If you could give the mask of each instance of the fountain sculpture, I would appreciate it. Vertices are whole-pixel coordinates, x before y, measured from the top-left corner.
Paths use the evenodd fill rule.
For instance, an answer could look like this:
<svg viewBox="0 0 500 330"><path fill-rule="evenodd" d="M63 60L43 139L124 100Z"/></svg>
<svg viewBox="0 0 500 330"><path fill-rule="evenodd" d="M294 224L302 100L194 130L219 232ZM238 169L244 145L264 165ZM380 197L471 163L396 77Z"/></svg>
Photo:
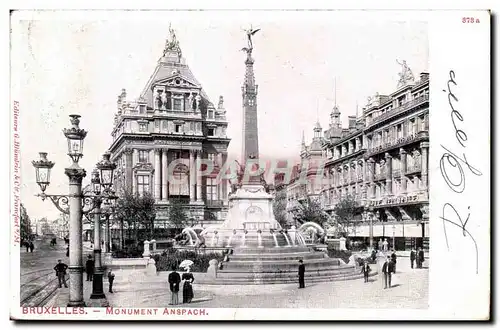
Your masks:
<svg viewBox="0 0 500 330"><path fill-rule="evenodd" d="M248 47L243 48L247 55L245 61L246 69L243 87L243 150L242 155L245 166L240 166L237 182L233 182L233 190L228 197L229 210L226 220L218 227L208 227L199 234L206 239L208 248L230 249L232 253L228 256L221 270L217 272L216 278L208 279L207 283L239 284L258 283L284 283L296 280L297 275L298 260L302 259L306 267L306 277L310 277L317 281L344 279L348 276L362 276L353 274L353 266L341 265L339 259L331 258L307 245L303 235L305 229L312 228L319 230L316 226L309 224L298 229L293 226L289 229L282 228L275 218L273 212L273 196L269 193L258 167L258 158L259 152L258 143L257 110L257 89L253 69L254 60L252 56L253 46L251 38L259 30L249 30L247 34L248 40ZM192 231L186 230L187 234L191 235Z"/></svg>

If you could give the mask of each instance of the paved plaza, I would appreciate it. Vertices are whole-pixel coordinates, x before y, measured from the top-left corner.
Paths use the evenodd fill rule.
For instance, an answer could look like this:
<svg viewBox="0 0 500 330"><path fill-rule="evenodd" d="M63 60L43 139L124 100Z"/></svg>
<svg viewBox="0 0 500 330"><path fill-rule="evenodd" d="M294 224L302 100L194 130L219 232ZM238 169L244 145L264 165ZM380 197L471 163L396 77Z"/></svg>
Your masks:
<svg viewBox="0 0 500 330"><path fill-rule="evenodd" d="M398 263L399 268L394 280L393 287L389 289L383 289L383 280L379 274L371 277L369 283L364 283L363 279L337 282L306 284L306 289L299 289L297 284L248 285L196 285L196 278L207 275L194 273L195 279L194 285L195 297L192 303L180 307L237 308L278 308L282 307L297 308L426 308L428 303L428 269L410 269L409 263L401 259ZM170 296L166 273L162 272L155 276L147 276L142 273L134 272L121 273L117 271L113 294L107 293L109 304L114 307L168 307ZM67 289L61 289L57 297L50 302L54 306L64 306L69 296ZM84 295L87 302L91 292L91 282L85 282ZM182 302L182 289L179 297ZM107 288L107 281L104 282L105 288Z"/></svg>
<svg viewBox="0 0 500 330"><path fill-rule="evenodd" d="M192 303L180 307L229 308L279 308L285 306L291 308L426 308L428 303L428 262L424 263L425 269L410 269L409 258L400 256L397 263L397 272L393 281L393 288L383 289L383 279L381 275L372 276L369 283L364 283L363 279L322 283L306 283L306 289L299 289L297 284L237 285L215 285L197 284L195 279L202 279L206 274L194 272L195 280L193 285L195 296ZM160 272L156 275L148 275L143 271L127 271L115 270L116 277L114 287L114 293L107 293L108 283L105 277L104 286L110 306L117 307L165 307L169 305L170 295L167 277L169 272ZM61 241L56 247L52 247L45 241L36 241L35 251L31 253L21 252L21 275L22 290L28 287L23 279L29 278L46 269L49 274L58 258L68 263L65 253L65 245ZM45 304L49 306L66 306L69 299L69 289L61 288ZM92 282L84 282L84 297L88 305L92 289ZM182 302L182 289L179 297ZM90 252L87 248L84 253Z"/></svg>

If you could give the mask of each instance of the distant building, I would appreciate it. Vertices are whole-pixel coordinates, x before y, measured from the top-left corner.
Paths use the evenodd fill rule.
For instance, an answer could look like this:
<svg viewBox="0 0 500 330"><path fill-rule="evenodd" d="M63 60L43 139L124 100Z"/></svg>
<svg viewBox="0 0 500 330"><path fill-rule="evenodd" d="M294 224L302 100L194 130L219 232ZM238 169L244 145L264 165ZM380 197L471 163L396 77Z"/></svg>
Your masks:
<svg viewBox="0 0 500 330"><path fill-rule="evenodd" d="M155 224L157 228L171 228L168 215L169 205L173 199L182 201L191 223L205 226L219 223L225 219L227 212L228 179L218 182L216 178L219 170L227 159L227 150L230 140L227 136L227 123L223 97L219 96L217 108L211 101L185 62L175 32L171 30L171 35L152 75L136 101L130 102L124 89L118 97L117 110L112 133L113 141L109 149L112 154L112 160L118 164L116 172L116 187L119 194L122 187L138 194L151 193L156 200L157 214ZM203 159L214 165L213 171L202 177L198 172L207 168L201 166Z"/></svg>

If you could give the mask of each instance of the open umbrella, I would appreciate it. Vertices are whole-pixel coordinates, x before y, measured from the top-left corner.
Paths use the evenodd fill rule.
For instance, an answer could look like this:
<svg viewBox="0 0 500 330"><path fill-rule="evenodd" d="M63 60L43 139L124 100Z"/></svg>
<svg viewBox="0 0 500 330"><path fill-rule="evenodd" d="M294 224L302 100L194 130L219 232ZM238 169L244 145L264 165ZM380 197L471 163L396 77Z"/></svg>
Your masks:
<svg viewBox="0 0 500 330"><path fill-rule="evenodd" d="M184 262L183 260L179 266L179 268L185 269L192 268L190 267L194 264L193 261L189 260L184 260Z"/></svg>

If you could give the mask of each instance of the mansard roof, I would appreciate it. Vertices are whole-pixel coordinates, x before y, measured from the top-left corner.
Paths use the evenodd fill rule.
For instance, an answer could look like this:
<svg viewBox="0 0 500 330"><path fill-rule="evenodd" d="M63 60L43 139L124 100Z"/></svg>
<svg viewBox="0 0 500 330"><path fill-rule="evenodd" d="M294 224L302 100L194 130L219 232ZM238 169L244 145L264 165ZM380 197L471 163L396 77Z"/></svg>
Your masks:
<svg viewBox="0 0 500 330"><path fill-rule="evenodd" d="M213 106L213 104L204 91L200 83L196 78L182 56L182 52L174 30L170 26L170 37L166 40L166 44L162 56L158 61L156 68L145 86L139 98L146 100L148 108L153 108L154 102L153 89L156 84L163 82L167 82L172 79L179 78L185 81L187 84L178 87L183 87L196 88L200 90L200 94L207 104Z"/></svg>

